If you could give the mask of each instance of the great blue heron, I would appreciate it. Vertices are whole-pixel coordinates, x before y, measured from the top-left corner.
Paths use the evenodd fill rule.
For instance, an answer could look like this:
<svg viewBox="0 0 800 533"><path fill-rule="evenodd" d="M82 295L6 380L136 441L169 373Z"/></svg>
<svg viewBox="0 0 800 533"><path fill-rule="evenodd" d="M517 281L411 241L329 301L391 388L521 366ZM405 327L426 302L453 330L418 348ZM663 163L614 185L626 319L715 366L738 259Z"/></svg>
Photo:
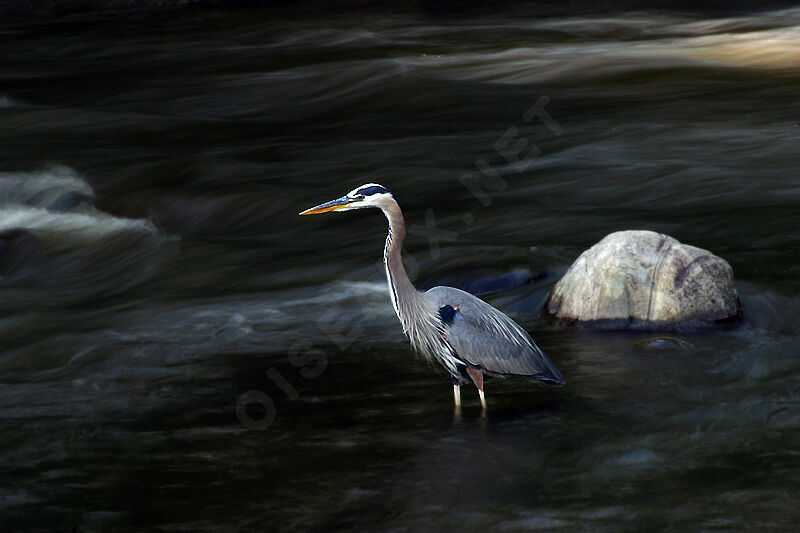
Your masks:
<svg viewBox="0 0 800 533"><path fill-rule="evenodd" d="M486 409L484 390L484 375L494 377L519 376L534 378L553 385L563 385L564 380L554 363L542 352L526 332L510 318L489 304L466 292L452 287L438 286L423 292L417 291L406 273L401 256L401 250L406 234L405 222L400 207L390 192L381 185L369 183L354 189L342 197L303 211L299 215L307 215L374 207L381 209L390 223L384 251L384 260L392 304L413 347L427 357L436 359L451 374L456 407L460 407L460 386L471 380L478 389L482 407Z"/></svg>

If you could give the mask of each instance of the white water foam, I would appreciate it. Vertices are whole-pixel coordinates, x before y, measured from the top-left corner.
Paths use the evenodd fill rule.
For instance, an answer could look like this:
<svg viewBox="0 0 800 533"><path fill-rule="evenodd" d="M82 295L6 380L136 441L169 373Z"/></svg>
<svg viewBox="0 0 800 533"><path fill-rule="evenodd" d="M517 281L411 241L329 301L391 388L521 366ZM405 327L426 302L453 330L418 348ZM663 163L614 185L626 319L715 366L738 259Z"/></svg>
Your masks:
<svg viewBox="0 0 800 533"><path fill-rule="evenodd" d="M61 166L56 166L44 170L33 172L0 172L0 206L13 205L27 205L37 207L47 208L66 195L75 194L94 199L94 192L87 182L82 179L73 169Z"/></svg>
<svg viewBox="0 0 800 533"><path fill-rule="evenodd" d="M103 212L80 200L93 200L95 195L91 187L72 169L65 167L55 167L35 172L0 172L0 231L19 229L29 231L44 240L62 244L77 245L87 244L122 231L156 235L157 229L147 220L119 218Z"/></svg>
<svg viewBox="0 0 800 533"><path fill-rule="evenodd" d="M0 231L12 229L24 229L46 239L50 236L68 240L70 244L86 244L122 231L133 231L156 235L157 231L150 222L141 219L135 220L117 218L93 209L86 213L71 213L51 212L46 209L24 206L14 206L10 207L0 207Z"/></svg>
<svg viewBox="0 0 800 533"><path fill-rule="evenodd" d="M398 60L408 66L436 76L469 81L521 84L568 80L577 80L653 67L665 68L704 65L771 70L795 69L800 66L800 9L761 16L707 20L703 21L624 19L602 20L579 19L537 23L531 26L533 40L527 44L523 39L512 47L487 53L483 51L451 54L408 56ZM584 38L568 44L562 43L536 42L536 31L555 29ZM641 34L640 39L621 40L602 34L613 29L629 29Z"/></svg>

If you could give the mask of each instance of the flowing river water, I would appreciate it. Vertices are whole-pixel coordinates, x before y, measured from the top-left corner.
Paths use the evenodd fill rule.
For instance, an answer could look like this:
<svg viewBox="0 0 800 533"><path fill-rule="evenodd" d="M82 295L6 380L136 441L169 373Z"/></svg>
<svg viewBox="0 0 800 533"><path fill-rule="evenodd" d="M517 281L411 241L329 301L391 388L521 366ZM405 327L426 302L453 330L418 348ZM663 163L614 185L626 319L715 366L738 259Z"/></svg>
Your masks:
<svg viewBox="0 0 800 533"><path fill-rule="evenodd" d="M35 16L20 2L0 25L0 531L593 530L792 530L800 519L800 97L800 9L730 11L513 5L429 10L415 4L346 11L322 5L184 7L178 2L145 9L126 2L76 3ZM455 417L448 376L411 353L391 306L380 263L387 223L377 211L298 218L297 213L367 182L381 182L399 198L409 225L405 262L421 288L445 283L473 290L523 325L560 368L568 384L556 389L517 379L487 384L488 415L482 418L476 392L465 387L463 414ZM578 255L611 231L652 229L723 256L734 268L744 316L740 327L708 332L618 332L555 327L541 312L548 291Z"/></svg>

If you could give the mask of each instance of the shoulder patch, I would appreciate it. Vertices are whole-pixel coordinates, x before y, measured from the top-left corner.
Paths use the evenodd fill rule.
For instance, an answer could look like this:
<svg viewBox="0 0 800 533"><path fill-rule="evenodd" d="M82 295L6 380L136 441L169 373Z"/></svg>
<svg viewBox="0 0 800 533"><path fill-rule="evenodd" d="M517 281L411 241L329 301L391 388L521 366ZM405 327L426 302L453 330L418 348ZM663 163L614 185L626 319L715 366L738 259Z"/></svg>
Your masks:
<svg viewBox="0 0 800 533"><path fill-rule="evenodd" d="M446 325L450 325L454 322L458 307L454 307L449 305L445 305L439 309L438 314L441 321Z"/></svg>

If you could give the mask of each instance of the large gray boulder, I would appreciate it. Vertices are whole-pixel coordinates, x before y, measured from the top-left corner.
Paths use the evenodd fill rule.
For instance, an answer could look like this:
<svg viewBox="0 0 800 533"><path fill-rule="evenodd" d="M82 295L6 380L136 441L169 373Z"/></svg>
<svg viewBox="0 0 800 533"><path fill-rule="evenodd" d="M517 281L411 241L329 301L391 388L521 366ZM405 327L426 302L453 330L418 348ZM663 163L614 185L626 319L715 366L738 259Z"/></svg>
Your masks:
<svg viewBox="0 0 800 533"><path fill-rule="evenodd" d="M546 310L560 320L638 327L701 327L735 321L742 313L734 284L732 268L726 261L705 250L684 244L669 236L650 231L635 230L612 233L583 253L571 266L564 276L554 287L546 304Z"/></svg>

